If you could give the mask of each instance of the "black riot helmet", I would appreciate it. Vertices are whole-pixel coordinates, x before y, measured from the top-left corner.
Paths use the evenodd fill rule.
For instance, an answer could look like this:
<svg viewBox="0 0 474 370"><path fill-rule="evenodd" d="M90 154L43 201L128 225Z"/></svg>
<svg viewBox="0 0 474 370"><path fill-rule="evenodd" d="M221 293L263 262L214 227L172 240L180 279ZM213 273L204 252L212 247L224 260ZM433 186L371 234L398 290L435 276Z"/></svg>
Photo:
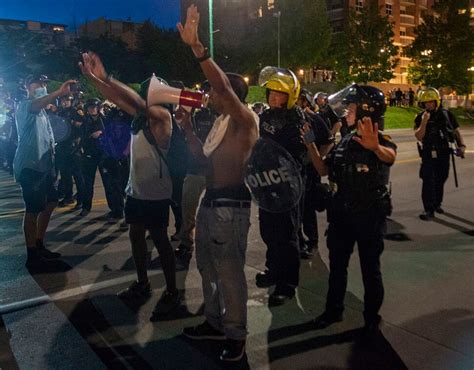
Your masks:
<svg viewBox="0 0 474 370"><path fill-rule="evenodd" d="M312 110L313 108L314 110L314 105L312 97L313 97L311 92L308 90L304 88L303 87L300 91L299 99L307 100L306 101Z"/></svg>
<svg viewBox="0 0 474 370"><path fill-rule="evenodd" d="M84 107L86 109L90 107L100 107L102 103L100 99L96 98L90 98L92 99L88 99L85 104Z"/></svg>
<svg viewBox="0 0 474 370"><path fill-rule="evenodd" d="M383 92L376 87L365 85L352 84L341 90L329 96L328 101L329 104L339 117L344 117L347 106L351 103L355 103L357 106L356 120L360 120L364 117L370 117L375 124L376 121L379 125L379 128L383 130L384 120L384 116L386 109L385 97Z"/></svg>

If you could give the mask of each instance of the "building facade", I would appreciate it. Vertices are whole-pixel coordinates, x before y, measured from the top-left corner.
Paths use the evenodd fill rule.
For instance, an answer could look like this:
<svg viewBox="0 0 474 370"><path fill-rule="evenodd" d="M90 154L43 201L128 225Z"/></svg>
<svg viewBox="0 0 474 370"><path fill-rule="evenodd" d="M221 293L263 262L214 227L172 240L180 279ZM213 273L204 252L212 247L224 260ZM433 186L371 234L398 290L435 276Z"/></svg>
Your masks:
<svg viewBox="0 0 474 370"><path fill-rule="evenodd" d="M86 37L94 39L103 36L112 36L121 39L128 47L128 48L133 50L137 48L138 38L138 32L142 24L129 21L115 20L109 20L102 17L95 20L89 21L79 26L78 32L78 36L82 37Z"/></svg>
<svg viewBox="0 0 474 370"><path fill-rule="evenodd" d="M63 47L69 44L69 35L66 31L67 25L62 24L50 23L28 20L22 20L0 19L0 31L15 30L23 30L40 34L46 38L50 47Z"/></svg>
<svg viewBox="0 0 474 370"><path fill-rule="evenodd" d="M410 45L415 39L414 29L421 24L423 20L423 16L429 12L435 0L327 0L328 17L334 33L342 32L344 23L347 21L350 9L360 9L366 5L370 1L378 1L382 15L387 15L393 24L393 28L394 36L393 43L399 47L399 57L400 61L394 72L394 78L389 82L395 84L409 84L407 77L408 73L408 69L411 59L403 56L403 49Z"/></svg>

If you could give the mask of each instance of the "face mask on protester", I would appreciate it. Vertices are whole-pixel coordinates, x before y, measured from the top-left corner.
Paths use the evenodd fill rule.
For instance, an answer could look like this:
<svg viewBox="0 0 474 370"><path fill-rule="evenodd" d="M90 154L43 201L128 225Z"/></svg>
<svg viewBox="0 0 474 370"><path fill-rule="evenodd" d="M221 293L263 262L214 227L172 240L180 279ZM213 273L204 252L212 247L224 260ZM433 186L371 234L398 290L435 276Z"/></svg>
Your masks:
<svg viewBox="0 0 474 370"><path fill-rule="evenodd" d="M47 88L43 86L43 87L36 88L34 92L34 98L40 98L47 95Z"/></svg>

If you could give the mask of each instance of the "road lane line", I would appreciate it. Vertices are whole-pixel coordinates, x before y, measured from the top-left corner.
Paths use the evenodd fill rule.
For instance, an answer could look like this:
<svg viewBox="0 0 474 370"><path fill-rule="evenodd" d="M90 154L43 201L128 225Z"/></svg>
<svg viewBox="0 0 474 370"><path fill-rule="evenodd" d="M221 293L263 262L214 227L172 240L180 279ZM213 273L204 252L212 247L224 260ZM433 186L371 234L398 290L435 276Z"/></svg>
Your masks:
<svg viewBox="0 0 474 370"><path fill-rule="evenodd" d="M95 283L85 285L65 290L49 295L46 294L41 296L7 304L0 305L0 315L2 315L45 304L66 299L84 294L90 293L107 288L136 280L136 274L135 273ZM151 271L147 273L149 277L163 274L163 271Z"/></svg>

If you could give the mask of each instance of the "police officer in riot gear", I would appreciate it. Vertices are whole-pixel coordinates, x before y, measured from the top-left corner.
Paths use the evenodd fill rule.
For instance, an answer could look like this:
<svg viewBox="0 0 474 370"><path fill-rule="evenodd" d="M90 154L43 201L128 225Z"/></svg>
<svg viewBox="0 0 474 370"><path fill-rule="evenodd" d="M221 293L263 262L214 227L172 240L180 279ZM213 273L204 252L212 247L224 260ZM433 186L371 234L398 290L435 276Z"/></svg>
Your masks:
<svg viewBox="0 0 474 370"><path fill-rule="evenodd" d="M329 103L338 110L347 110L346 118L352 132L344 137L324 160L313 143L307 145L314 166L321 176L328 175L334 193L328 211L327 245L329 249L330 270L329 283L325 311L315 319L315 328L323 328L342 319L347 281L347 267L355 244L357 241L365 293L364 305L365 333L370 336L377 333L381 318L378 313L383 301L384 291L380 266L380 257L384 247L383 236L386 225L386 217L391 211L390 196L388 189L389 168L394 163L396 156L396 146L389 137L378 131L378 125L382 123L386 107L383 92L373 87L354 84L329 97ZM309 129L306 125L304 138L308 136Z"/></svg>
<svg viewBox="0 0 474 370"><path fill-rule="evenodd" d="M81 168L80 159L80 142L82 138L82 120L83 114L82 110L78 111L72 104L74 97L70 94L60 98L60 108L56 114L64 119L66 124L70 126L70 133L66 139L58 144L56 150L57 165L60 175L60 179L59 188L62 192L63 198L57 205L63 207L74 203L73 194L73 177L77 190L77 200L76 209L82 209L82 200L84 193L84 181Z"/></svg>
<svg viewBox="0 0 474 370"><path fill-rule="evenodd" d="M341 130L342 124L341 120L336 114L333 110L328 103L328 94L323 92L317 92L314 96L313 100L315 105L317 106L317 112L326 123L332 134L335 137L337 133Z"/></svg>
<svg viewBox="0 0 474 370"><path fill-rule="evenodd" d="M256 277L257 286L262 287L276 285L274 292L270 295L269 304L274 306L283 304L294 296L295 290L299 283L299 269L300 265L298 232L301 222L299 201L291 209L284 212L275 213L269 212L260 207L259 212L260 232L263 240L267 246L266 261L266 271L258 273ZM265 67L260 74L260 84L266 88L267 101L270 108L264 111L260 116L260 136L274 141L290 153L301 171L306 150L299 133L305 122L304 112L296 105L300 92L300 83L292 71L286 69L271 67Z"/></svg>
<svg viewBox="0 0 474 370"><path fill-rule="evenodd" d="M321 197L321 178L306 155L304 160L305 182L305 191L300 204L302 211L302 226L299 232L300 258L305 259L310 259L314 251L318 251L318 243L317 208L321 210L320 206L324 201ZM334 138L327 124L321 116L313 111L314 107L313 105L311 92L302 88L297 104L304 112L306 117L306 121L310 123L315 136L315 142L320 153L325 156L333 146ZM306 236L307 240L304 239L303 231Z"/></svg>
<svg viewBox="0 0 474 370"><path fill-rule="evenodd" d="M422 161L420 171L420 177L423 183L422 188L422 199L424 208L424 212L418 216L425 221L434 218L434 212L441 213L445 213L441 207L443 199L444 185L449 175L449 161L453 150L456 150L456 154L463 158L466 146L464 144L455 116L450 112L442 108L440 94L435 88L427 88L419 92L418 100L424 111L420 112L415 119L415 136L419 141L418 145L420 154ZM457 150L453 146L457 146Z"/></svg>
<svg viewBox="0 0 474 370"><path fill-rule="evenodd" d="M100 113L100 109L101 101L98 99L88 99L84 105L85 115L84 127L83 154L82 167L85 185L85 192L83 202L83 207L80 215L83 217L88 215L90 213L92 206L93 192L97 167L99 169L102 176L101 165L100 167L102 153L99 148L97 140L102 134L104 130L103 116Z"/></svg>

